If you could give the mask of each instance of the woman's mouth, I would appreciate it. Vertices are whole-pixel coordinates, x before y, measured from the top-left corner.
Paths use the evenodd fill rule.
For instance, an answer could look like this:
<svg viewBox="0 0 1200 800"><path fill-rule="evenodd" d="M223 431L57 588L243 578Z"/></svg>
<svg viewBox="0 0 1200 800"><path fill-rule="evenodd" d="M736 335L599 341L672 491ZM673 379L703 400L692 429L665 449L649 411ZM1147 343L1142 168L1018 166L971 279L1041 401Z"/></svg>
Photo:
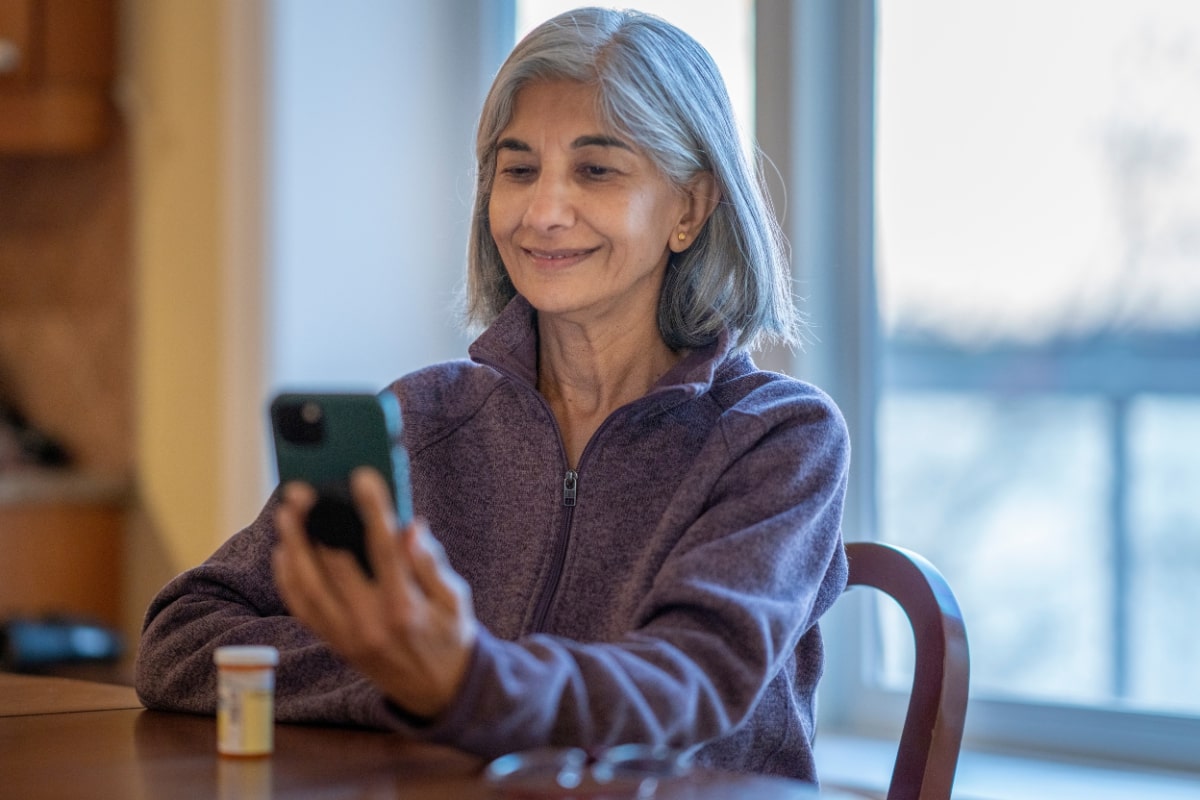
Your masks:
<svg viewBox="0 0 1200 800"><path fill-rule="evenodd" d="M563 267L579 262L595 251L595 249L560 249L546 250L525 248L525 252L529 258L539 265L549 267Z"/></svg>

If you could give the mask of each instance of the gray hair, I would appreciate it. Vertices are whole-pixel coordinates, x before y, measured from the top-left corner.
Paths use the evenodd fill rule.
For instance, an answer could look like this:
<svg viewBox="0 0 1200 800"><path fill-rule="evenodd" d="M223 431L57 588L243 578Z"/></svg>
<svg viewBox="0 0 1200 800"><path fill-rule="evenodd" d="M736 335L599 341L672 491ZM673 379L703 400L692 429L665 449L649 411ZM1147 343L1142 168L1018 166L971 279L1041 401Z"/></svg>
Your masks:
<svg viewBox="0 0 1200 800"><path fill-rule="evenodd" d="M476 138L477 180L469 243L466 312L468 322L482 327L490 323L516 293L491 235L488 211L494 181L497 138L511 120L516 96L529 83L550 80L572 80L598 88L601 120L642 149L668 181L681 189L704 172L713 174L721 201L690 248L671 257L659 304L658 325L665 342L673 349L696 347L713 341L722 328L729 327L736 347L749 348L773 342L795 346L800 340L800 319L793 300L786 244L760 177L745 154L724 82L709 53L689 35L656 16L634 11L585 8L566 12L539 25L518 44L501 67L483 105Z"/></svg>

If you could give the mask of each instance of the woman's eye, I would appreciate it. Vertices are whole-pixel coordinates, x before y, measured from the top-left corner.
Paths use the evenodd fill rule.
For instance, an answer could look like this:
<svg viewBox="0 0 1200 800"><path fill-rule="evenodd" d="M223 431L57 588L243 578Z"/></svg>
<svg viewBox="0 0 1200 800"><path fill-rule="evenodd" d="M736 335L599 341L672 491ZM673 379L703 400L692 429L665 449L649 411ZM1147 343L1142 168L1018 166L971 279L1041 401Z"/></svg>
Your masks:
<svg viewBox="0 0 1200 800"><path fill-rule="evenodd" d="M501 174L511 179L518 180L528 179L534 175L536 171L531 165L518 164L507 166L501 169Z"/></svg>
<svg viewBox="0 0 1200 800"><path fill-rule="evenodd" d="M610 177L613 172L612 168L603 165L595 164L588 164L580 167L580 171L586 178L593 179L601 179Z"/></svg>

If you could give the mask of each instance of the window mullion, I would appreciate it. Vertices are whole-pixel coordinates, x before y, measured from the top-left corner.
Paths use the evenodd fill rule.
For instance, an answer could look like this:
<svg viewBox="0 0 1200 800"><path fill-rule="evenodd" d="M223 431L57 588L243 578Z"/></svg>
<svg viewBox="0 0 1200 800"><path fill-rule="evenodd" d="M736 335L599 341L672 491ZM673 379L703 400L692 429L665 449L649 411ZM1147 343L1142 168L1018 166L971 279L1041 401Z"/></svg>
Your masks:
<svg viewBox="0 0 1200 800"><path fill-rule="evenodd" d="M792 360L789 371L827 390L844 413L855 450L843 526L849 540L875 537L873 452L868 443L874 440L877 366L873 251L874 225L874 2L870 0L759 0L756 4L756 128L758 142L781 181L771 181L774 201L791 244L796 293L811 324L812 342ZM869 642L858 633L869 629L863 604L839 603L826 628L846 633L828 639L830 663L868 665ZM875 676L853 668L829 670L822 684L822 717L836 727L847 719Z"/></svg>
<svg viewBox="0 0 1200 800"><path fill-rule="evenodd" d="M1131 695L1130 668L1130 624L1131 558L1129 492L1130 485L1128 420L1130 401L1128 396L1122 394L1112 397L1110 441L1112 464L1110 495L1112 593L1112 691L1115 698L1126 698Z"/></svg>

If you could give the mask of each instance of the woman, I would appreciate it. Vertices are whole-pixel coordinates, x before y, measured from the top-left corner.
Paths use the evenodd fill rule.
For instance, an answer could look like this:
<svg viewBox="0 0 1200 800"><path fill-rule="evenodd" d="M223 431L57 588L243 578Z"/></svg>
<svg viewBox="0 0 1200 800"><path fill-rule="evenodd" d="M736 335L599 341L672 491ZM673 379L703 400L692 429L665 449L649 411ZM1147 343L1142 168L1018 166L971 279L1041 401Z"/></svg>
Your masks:
<svg viewBox="0 0 1200 800"><path fill-rule="evenodd" d="M435 365L394 383L403 410L418 523L396 532L378 474L357 473L354 484L376 579L368 580L346 553L314 548L302 532L312 488L290 484L273 498L256 522L165 588L149 609L138 665L138 691L148 707L213 712L212 649L230 643L268 643L281 649L276 696L278 719L378 726L488 756L545 745L600 746L640 741L690 750L706 766L816 779L811 750L814 690L823 664L817 620L845 587L845 562L839 530L849 451L843 420L829 399L810 385L756 369L746 350L769 339L795 344L797 330L780 235L739 141L727 95L711 57L687 35L653 16L582 8L549 21L525 37L501 68L482 111L477 141L478 179L469 255L468 315L485 326L466 361Z"/></svg>

